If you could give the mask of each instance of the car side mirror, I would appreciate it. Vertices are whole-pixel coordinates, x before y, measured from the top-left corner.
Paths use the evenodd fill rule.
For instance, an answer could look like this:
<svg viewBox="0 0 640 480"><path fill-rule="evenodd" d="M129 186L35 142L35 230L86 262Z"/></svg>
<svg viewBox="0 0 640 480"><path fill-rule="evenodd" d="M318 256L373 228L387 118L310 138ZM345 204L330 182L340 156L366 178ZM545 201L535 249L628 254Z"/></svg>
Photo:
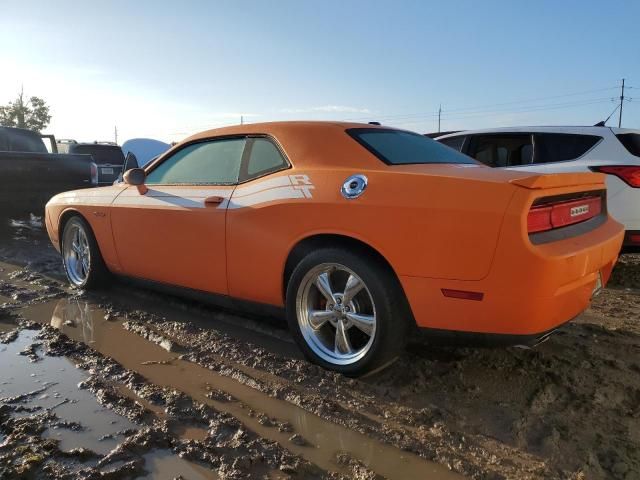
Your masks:
<svg viewBox="0 0 640 480"><path fill-rule="evenodd" d="M123 176L123 180L127 185L136 186L140 194L145 194L148 190L144 184L146 176L146 174L144 170L140 168L134 168L126 171Z"/></svg>

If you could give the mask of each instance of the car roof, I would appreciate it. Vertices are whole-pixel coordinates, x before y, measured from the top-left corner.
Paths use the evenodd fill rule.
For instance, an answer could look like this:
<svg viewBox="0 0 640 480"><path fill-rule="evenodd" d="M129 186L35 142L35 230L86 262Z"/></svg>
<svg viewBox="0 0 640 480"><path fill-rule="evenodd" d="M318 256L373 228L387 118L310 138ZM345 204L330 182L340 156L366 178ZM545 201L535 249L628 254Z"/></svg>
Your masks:
<svg viewBox="0 0 640 480"><path fill-rule="evenodd" d="M463 135L472 134L507 133L520 133L524 132L541 133L566 133L600 135L604 132L623 133L640 133L640 130L626 129L620 129L611 127L593 126L518 126L514 127L504 127L461 131L456 133L439 136L438 139Z"/></svg>
<svg viewBox="0 0 640 480"><path fill-rule="evenodd" d="M203 131L189 137L184 141L190 141L209 138L217 136L251 134L276 134L295 130L299 132L307 130L317 132L320 130L345 130L351 128L394 129L391 127L365 123L344 122L330 121L278 121L274 122L266 122L245 124L219 128Z"/></svg>

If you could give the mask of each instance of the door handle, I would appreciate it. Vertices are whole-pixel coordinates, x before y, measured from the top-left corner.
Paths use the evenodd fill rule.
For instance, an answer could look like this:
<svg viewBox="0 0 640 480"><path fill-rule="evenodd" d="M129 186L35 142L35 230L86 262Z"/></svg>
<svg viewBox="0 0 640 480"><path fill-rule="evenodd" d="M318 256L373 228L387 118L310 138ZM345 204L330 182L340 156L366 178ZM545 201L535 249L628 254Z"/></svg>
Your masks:
<svg viewBox="0 0 640 480"><path fill-rule="evenodd" d="M211 196L204 199L205 206L206 205L213 205L222 203L225 199L224 197L218 196Z"/></svg>

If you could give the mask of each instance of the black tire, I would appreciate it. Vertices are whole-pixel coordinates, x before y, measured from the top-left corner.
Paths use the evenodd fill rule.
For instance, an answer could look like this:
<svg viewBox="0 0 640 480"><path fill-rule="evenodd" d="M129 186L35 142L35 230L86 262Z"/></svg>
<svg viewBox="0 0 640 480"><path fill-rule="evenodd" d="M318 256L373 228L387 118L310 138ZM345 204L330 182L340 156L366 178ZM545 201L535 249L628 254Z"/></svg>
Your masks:
<svg viewBox="0 0 640 480"><path fill-rule="evenodd" d="M391 269L381 261L365 252L353 252L344 248L335 247L316 250L306 255L293 270L287 286L286 299L286 310L289 327L297 344L307 359L325 368L350 376L359 376L378 371L391 364L404 349L407 334L412 319L406 298L397 278ZM303 306L305 286L301 282L312 283L307 279L313 277L314 271L324 264L333 264L346 267L364 282L368 296L375 308L375 330L372 341L365 355L349 364L339 364L316 353L303 333L303 328L298 318L298 301ZM331 331L338 331L331 325L324 325L320 328L334 328L325 335L330 339ZM306 332L319 332L314 327L311 331L307 325ZM317 344L314 348L318 350Z"/></svg>
<svg viewBox="0 0 640 480"><path fill-rule="evenodd" d="M90 290L105 286L110 274L106 267L93 232L90 226L86 220L80 216L76 215L69 219L65 224L61 238L61 250L63 258L63 264L67 278L72 287L80 289L85 289ZM73 259L69 260L65 254L71 246L70 243L70 236L80 228L85 235L88 246L88 269L84 272L84 278L80 279L78 274L73 272Z"/></svg>

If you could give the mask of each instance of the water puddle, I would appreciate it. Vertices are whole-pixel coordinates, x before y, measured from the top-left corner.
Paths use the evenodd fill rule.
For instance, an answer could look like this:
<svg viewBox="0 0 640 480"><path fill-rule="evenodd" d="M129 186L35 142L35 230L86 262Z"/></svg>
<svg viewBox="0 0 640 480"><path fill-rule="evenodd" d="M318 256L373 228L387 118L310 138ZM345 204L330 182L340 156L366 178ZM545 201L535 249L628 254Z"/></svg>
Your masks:
<svg viewBox="0 0 640 480"><path fill-rule="evenodd" d="M14 329L15 328L15 324L10 323L6 323L2 321L0 321L0 334L1 334ZM2 297L0 295L0 301L2 301Z"/></svg>
<svg viewBox="0 0 640 480"><path fill-rule="evenodd" d="M359 460L377 473L391 479L455 479L462 478L444 467L375 440L359 433L325 420L294 405L271 397L243 384L198 365L179 359L177 354L164 349L123 328L121 319L105 319L105 312L84 300L67 299L30 306L20 310L25 317L38 322L51 324L73 340L84 342L102 354L111 357L128 369L139 373L156 385L175 389L188 395L198 402L212 406L219 411L228 413L239 419L252 430L264 438L278 442L294 454L298 454L322 468L347 473L335 460L338 453L346 453ZM306 442L290 442L291 432L280 431L270 422L259 422L254 412L266 414L269 418L292 425L294 432L302 436ZM220 401L209 398L207 394L213 390L221 390L239 401Z"/></svg>
<svg viewBox="0 0 640 480"><path fill-rule="evenodd" d="M192 463L180 458L168 450L159 450L143 456L145 463L145 468L149 473L144 476L138 478L152 480L172 480L179 478L186 480L213 480L219 478L214 472L204 467Z"/></svg>
<svg viewBox="0 0 640 480"><path fill-rule="evenodd" d="M12 403L41 411L48 410L53 411L64 424L49 426L42 435L59 440L60 450L66 451L83 447L100 454L108 454L124 437L118 432L137 427L132 422L99 404L91 392L77 388L78 384L87 379L87 375L84 371L77 369L74 363L67 358L39 355L39 360L34 362L20 352L33 343L36 331L22 331L15 341L6 345L0 345L0 403ZM16 396L25 396L17 401ZM19 413L15 416L25 415L28 413Z"/></svg>

